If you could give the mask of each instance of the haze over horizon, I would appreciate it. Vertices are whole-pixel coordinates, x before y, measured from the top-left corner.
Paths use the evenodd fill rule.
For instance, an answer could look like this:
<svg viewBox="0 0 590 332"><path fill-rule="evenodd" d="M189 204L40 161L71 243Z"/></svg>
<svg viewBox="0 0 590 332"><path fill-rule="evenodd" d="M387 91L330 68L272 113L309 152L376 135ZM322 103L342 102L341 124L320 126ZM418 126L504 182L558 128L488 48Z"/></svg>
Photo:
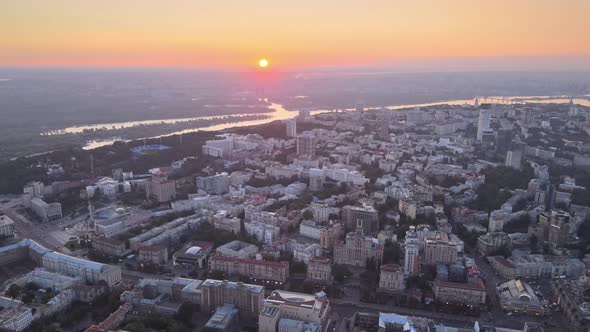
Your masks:
<svg viewBox="0 0 590 332"><path fill-rule="evenodd" d="M380 67L419 71L438 70L590 70L590 44L586 40L590 22L584 15L590 11L590 1L570 0L565 4L546 0L528 0L487 2L459 0L391 1L378 0L367 2L326 0L319 2L306 0L290 3L287 9L282 2L263 0L247 1L224 0L204 3L185 0L168 3L161 0L141 1L137 0L92 2L67 0L44 2L7 0L0 16L0 40L3 50L0 54L0 67L170 67L200 67L243 70L253 68L259 58L268 57L272 68L288 70L321 67Z"/></svg>

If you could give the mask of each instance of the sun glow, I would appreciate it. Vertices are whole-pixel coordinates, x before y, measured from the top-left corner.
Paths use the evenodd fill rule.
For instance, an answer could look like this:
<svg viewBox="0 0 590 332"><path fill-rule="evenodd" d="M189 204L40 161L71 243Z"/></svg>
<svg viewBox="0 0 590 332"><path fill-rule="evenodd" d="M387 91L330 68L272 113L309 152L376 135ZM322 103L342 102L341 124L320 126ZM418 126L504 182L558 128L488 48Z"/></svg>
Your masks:
<svg viewBox="0 0 590 332"><path fill-rule="evenodd" d="M261 68L267 68L269 64L268 60L264 58L263 58L258 61L258 66Z"/></svg>

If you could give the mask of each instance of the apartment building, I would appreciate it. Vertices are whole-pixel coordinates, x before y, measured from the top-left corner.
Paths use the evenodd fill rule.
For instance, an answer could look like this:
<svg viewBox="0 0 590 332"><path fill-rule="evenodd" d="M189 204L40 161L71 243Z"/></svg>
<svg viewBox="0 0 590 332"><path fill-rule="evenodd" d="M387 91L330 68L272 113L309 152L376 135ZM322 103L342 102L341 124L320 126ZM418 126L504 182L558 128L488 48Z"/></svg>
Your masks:
<svg viewBox="0 0 590 332"><path fill-rule="evenodd" d="M168 247L163 245L148 245L139 247L138 252L138 259L142 262L155 265L163 265L167 264L168 260Z"/></svg>
<svg viewBox="0 0 590 332"><path fill-rule="evenodd" d="M147 181L145 186L146 190L146 199L154 199L160 203L169 202L173 200L176 196L176 184L174 180L168 180L167 176L162 174L154 174L151 179Z"/></svg>
<svg viewBox="0 0 590 332"><path fill-rule="evenodd" d="M428 265L434 265L438 263L455 263L457 260L457 246L454 242L450 241L445 233L437 233L435 237L428 238L425 240L424 253L424 263Z"/></svg>
<svg viewBox="0 0 590 332"><path fill-rule="evenodd" d="M406 288L404 272L402 266L395 264L386 264L381 266L381 269L379 283L379 290L388 292L399 293L403 292Z"/></svg>
<svg viewBox="0 0 590 332"><path fill-rule="evenodd" d="M199 177L196 178L196 184L197 188L203 190L209 194L216 195L221 195L229 192L230 182L230 178L228 173L224 172L213 176Z"/></svg>
<svg viewBox="0 0 590 332"><path fill-rule="evenodd" d="M325 284L331 283L332 279L332 268L331 259L324 257L315 256L310 258L308 262L307 273L307 281L313 282L317 282Z"/></svg>
<svg viewBox="0 0 590 332"><path fill-rule="evenodd" d="M485 305L486 297L486 292L485 287L482 281L478 279L469 281L465 283L452 282L436 279L434 283L434 293L436 301L443 303L453 303L463 305Z"/></svg>
<svg viewBox="0 0 590 332"><path fill-rule="evenodd" d="M240 319L251 320L257 319L263 304L264 298L264 287L262 286L235 282L207 279L201 285L202 298L201 305L202 312L213 312L216 308L225 304L233 304L239 309Z"/></svg>

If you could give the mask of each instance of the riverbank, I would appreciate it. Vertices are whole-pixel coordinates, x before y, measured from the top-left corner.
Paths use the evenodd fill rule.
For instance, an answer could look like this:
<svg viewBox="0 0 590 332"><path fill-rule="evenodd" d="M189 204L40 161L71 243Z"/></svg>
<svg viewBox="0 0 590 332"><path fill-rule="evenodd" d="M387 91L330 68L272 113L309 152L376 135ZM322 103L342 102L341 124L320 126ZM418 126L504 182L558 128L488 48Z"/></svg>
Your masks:
<svg viewBox="0 0 590 332"><path fill-rule="evenodd" d="M35 137L28 140L8 140L0 145L0 160L6 160L34 154L42 154L47 150L61 150L76 147L81 147L86 150L90 150L109 145L117 141L123 141L167 137L202 131L219 131L227 129L260 125L274 121L290 119L298 115L298 111L288 109L280 104L267 101L269 112L248 114L240 114L224 116L209 116L186 119L171 119L136 121L105 124L98 124L66 128L56 131L52 134ZM563 104L571 101L565 96L513 96L507 97L498 96L477 98L479 103L487 102L509 104ZM443 105L459 105L472 106L476 103L475 99L448 100L429 103L393 105L379 107L374 109L388 109L393 111L419 107L425 107ZM311 115L339 111L353 111L353 108L339 109L323 109L307 107ZM590 107L590 99L586 96L572 99L573 104Z"/></svg>

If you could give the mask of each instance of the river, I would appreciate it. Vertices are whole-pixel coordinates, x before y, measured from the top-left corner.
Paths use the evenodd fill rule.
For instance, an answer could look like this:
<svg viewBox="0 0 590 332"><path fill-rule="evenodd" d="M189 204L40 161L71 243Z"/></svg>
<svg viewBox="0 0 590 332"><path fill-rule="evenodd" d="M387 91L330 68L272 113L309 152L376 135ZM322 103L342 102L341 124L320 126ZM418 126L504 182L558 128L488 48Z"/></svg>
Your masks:
<svg viewBox="0 0 590 332"><path fill-rule="evenodd" d="M200 131L219 131L232 128L265 124L273 121L290 119L298 115L298 111L293 111L285 109L282 105L275 103L270 103L269 108L274 112L266 113L250 113L231 115L234 116L257 115L268 115L267 119L234 122L193 128L169 133L164 135L155 136L146 138L156 138L182 134ZM191 118L136 121L82 126L66 128L58 132L76 133L88 129L120 128L124 128L136 125L154 124L161 123L173 123L192 120L203 119L211 119L218 118L221 116L208 116ZM569 103L570 99L566 96L520 96L504 97L499 96L495 97L479 97L480 103L490 102L502 104L527 103L553 103L558 104ZM386 109L397 110L409 108L434 106L439 105L475 105L475 99L459 99L428 103L385 106ZM89 150L113 144L116 141L121 141L120 137L112 139L89 141L82 149ZM580 98L573 98L574 104L590 107L590 99ZM310 111L311 115L334 112L334 110L321 109ZM355 109L351 108L342 111L351 111Z"/></svg>

